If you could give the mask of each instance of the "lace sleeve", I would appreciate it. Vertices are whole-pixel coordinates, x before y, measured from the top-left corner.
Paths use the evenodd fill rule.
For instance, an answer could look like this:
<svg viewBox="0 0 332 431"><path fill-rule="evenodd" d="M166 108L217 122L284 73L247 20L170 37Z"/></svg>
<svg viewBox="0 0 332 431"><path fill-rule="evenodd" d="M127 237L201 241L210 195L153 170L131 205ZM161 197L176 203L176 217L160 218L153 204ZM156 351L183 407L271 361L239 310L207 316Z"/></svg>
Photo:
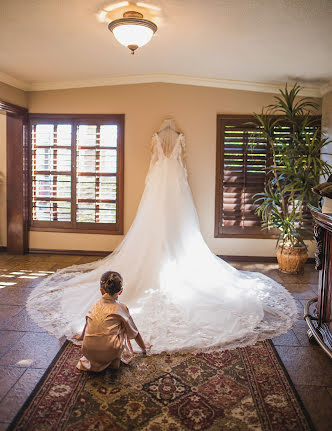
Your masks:
<svg viewBox="0 0 332 431"><path fill-rule="evenodd" d="M158 158L158 148L157 150L158 140L156 135L155 133L152 137L151 146L151 154L150 169L151 169L153 165L157 162Z"/></svg>
<svg viewBox="0 0 332 431"><path fill-rule="evenodd" d="M188 177L187 169L186 164L186 148L185 141L185 137L183 134L180 136L179 149L179 160L184 170L186 178Z"/></svg>
<svg viewBox="0 0 332 431"><path fill-rule="evenodd" d="M182 134L180 138L180 140L181 154L180 154L183 166L186 168L186 149L185 140L185 136Z"/></svg>

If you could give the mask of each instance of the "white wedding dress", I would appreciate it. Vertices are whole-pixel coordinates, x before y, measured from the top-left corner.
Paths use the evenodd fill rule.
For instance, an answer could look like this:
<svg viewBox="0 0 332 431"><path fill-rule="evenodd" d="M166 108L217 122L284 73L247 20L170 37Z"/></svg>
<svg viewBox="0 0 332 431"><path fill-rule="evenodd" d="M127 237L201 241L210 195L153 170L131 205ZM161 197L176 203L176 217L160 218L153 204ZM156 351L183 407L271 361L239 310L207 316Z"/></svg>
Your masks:
<svg viewBox="0 0 332 431"><path fill-rule="evenodd" d="M166 129L153 136L152 157L144 192L133 224L122 242L111 255L99 261L62 269L41 282L33 291L28 300L27 307L29 314L38 325L57 337L65 336L70 338L84 327L86 314L92 303L100 298L99 280L102 273L109 270L118 271L124 278L124 291L120 298L129 308L135 322L144 339L152 345L151 353L178 351L219 350L249 345L261 340L274 337L289 330L293 324L297 314L295 301L282 285L259 273L239 271L217 257L210 251L201 234L197 216L183 161L184 135L175 133L166 123Z"/></svg>

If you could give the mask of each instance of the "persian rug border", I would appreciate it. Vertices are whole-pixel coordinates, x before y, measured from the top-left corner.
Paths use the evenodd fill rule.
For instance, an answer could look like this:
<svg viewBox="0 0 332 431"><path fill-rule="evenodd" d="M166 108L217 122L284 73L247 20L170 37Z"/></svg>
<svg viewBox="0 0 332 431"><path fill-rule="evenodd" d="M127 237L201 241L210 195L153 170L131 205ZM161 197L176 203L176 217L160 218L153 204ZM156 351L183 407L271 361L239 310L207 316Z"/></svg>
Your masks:
<svg viewBox="0 0 332 431"><path fill-rule="evenodd" d="M274 356L277 360L279 365L283 371L296 399L312 431L316 431L316 429L308 412L305 407L303 403L287 370L284 364L281 359L277 350L272 341L273 340L266 340L269 344L271 348L271 349L275 355Z"/></svg>
<svg viewBox="0 0 332 431"><path fill-rule="evenodd" d="M47 391L47 385L43 387L46 381L55 378L61 368L61 364L67 360L72 350L71 347L72 343L66 340L39 381L34 389L22 406L9 426L7 431L14 431L26 413L30 418L34 413L35 408L43 398L45 391ZM283 386L288 397L288 400L297 414L298 419L303 418L303 429L315 431L315 428L309 415L301 400L297 391L276 349L271 340L266 340L264 343L268 352L270 360L275 365L274 367L278 374L279 380ZM253 381L249 384L250 388L257 412L260 411L260 419L264 418L266 422L262 424L262 430L268 430L272 429L272 425L269 420L269 416L265 409L265 404L259 401L261 394L261 390L258 383L255 379L255 369L252 362L249 357L251 353L245 349L239 349L245 367L247 371L247 377ZM61 430L70 415L71 409L80 393L80 390L84 385L88 377L88 373L84 373L77 381L75 389L76 394L68 402L63 405L62 415L58 420L57 425Z"/></svg>

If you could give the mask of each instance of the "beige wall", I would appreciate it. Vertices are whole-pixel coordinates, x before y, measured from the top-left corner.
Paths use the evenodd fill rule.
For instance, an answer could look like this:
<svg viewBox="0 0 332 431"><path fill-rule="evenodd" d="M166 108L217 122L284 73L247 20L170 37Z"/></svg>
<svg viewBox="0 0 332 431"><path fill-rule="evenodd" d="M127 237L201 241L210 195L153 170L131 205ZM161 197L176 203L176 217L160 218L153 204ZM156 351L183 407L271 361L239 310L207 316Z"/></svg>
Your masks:
<svg viewBox="0 0 332 431"><path fill-rule="evenodd" d="M2 82L0 82L0 101L3 101L18 105L20 106L27 107L28 101L28 97L26 92L6 84Z"/></svg>
<svg viewBox="0 0 332 431"><path fill-rule="evenodd" d="M6 222L7 218L6 211L7 206L6 205L6 115L0 111L0 246L7 246L7 229Z"/></svg>
<svg viewBox="0 0 332 431"><path fill-rule="evenodd" d="M203 235L212 251L222 255L275 256L275 240L237 239L214 239L214 214L216 147L216 114L249 114L255 111L260 111L262 106L273 102L273 95L262 93L171 84L139 84L131 85L33 92L29 93L28 104L30 113L125 113L125 184L124 225L126 234L134 218L144 187L144 181L149 165L151 136L166 116L175 117L178 127L185 133L187 145L187 163L190 183L198 213ZM37 248L104 250L112 250L121 240L123 236L91 235L36 232L30 232L30 248Z"/></svg>

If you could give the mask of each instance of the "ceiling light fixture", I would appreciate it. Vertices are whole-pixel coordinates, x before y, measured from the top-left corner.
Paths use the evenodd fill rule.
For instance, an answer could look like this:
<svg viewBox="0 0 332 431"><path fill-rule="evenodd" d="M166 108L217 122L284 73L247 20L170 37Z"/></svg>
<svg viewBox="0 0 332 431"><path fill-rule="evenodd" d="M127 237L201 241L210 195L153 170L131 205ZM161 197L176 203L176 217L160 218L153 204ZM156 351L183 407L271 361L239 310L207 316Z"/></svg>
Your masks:
<svg viewBox="0 0 332 431"><path fill-rule="evenodd" d="M148 20L144 19L142 14L138 12L134 11L128 11L123 14L123 18L117 19L111 22L108 26L109 30L113 33L118 42L130 49L132 54L134 54L136 49L147 44L151 39L153 35L157 30L157 26L152 22Z"/></svg>

